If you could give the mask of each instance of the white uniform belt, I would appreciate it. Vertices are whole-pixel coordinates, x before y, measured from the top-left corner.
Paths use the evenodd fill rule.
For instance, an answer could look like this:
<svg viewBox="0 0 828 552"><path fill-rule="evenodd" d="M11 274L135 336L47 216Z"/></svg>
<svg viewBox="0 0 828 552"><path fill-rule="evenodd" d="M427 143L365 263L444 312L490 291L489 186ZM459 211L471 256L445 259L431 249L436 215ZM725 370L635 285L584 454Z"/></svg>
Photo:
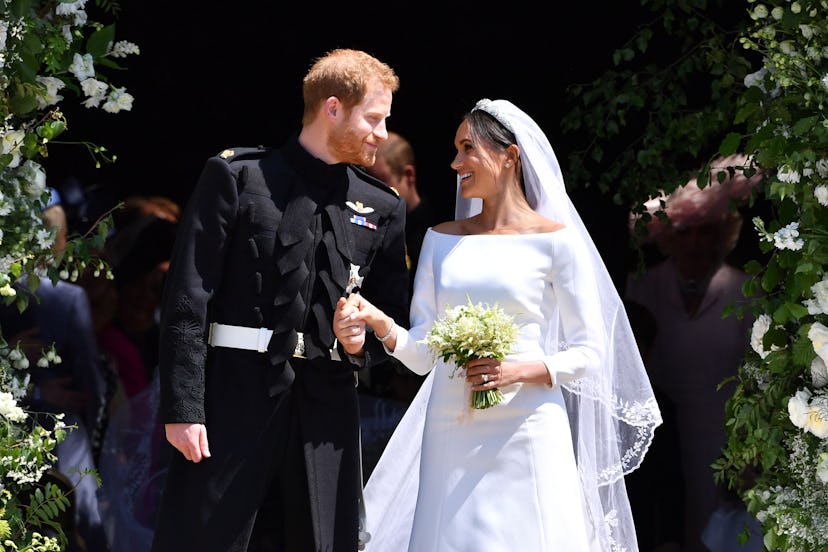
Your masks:
<svg viewBox="0 0 828 552"><path fill-rule="evenodd" d="M262 352L266 352L274 331L264 327L258 328L215 323L209 325L208 344L212 346L225 347ZM301 332L297 332L298 336L297 344L293 354L294 357L304 358L305 349L304 336Z"/></svg>

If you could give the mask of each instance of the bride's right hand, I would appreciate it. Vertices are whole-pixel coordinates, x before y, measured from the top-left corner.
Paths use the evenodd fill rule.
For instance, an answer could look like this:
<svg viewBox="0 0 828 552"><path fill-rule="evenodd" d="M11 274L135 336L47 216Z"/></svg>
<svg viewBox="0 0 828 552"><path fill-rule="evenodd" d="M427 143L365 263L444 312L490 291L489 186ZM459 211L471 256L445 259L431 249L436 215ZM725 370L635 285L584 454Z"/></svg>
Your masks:
<svg viewBox="0 0 828 552"><path fill-rule="evenodd" d="M355 294L348 298L348 303L357 310L351 315L351 319L360 321L369 326L377 337L389 351L394 351L396 344L396 324L394 320L373 304L362 296L363 295Z"/></svg>

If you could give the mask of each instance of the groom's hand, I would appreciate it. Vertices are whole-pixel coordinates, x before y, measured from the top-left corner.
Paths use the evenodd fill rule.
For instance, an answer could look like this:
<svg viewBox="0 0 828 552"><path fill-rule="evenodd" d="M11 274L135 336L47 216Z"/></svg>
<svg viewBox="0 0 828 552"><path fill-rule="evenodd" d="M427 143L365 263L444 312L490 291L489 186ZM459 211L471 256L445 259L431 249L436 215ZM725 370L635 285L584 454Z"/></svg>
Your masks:
<svg viewBox="0 0 828 552"><path fill-rule="evenodd" d="M360 310L359 303L360 296L357 294L352 294L347 298L340 298L337 303L333 319L333 328L335 335L347 354L357 356L361 354L364 348L366 334L364 321L356 317Z"/></svg>
<svg viewBox="0 0 828 552"><path fill-rule="evenodd" d="M165 431L167 439L186 459L195 463L199 462L204 458L209 458L210 454L205 425L196 423L169 423L165 425Z"/></svg>

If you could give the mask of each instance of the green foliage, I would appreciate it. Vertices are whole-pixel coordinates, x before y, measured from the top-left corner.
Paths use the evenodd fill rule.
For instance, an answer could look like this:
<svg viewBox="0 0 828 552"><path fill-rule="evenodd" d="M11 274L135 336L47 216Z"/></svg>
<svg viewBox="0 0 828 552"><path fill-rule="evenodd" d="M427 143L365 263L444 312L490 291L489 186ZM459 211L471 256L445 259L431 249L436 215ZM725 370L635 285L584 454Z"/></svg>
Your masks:
<svg viewBox="0 0 828 552"><path fill-rule="evenodd" d="M656 197L662 189L667 193L688 181L689 171L698 169L699 160L713 156L711 145L721 143L723 152L736 151L744 131L734 128L733 121L737 108L737 86L750 70L751 62L738 41L740 25L739 20L728 23L720 3L701 0L696 2L646 1L654 15L652 20L640 26L629 40L613 54L614 67L588 84L576 84L567 91L574 103L562 122L562 130L573 135L577 145L569 159L568 181L587 186L596 185L604 193L611 194L616 205L640 206L643 198Z"/></svg>
<svg viewBox="0 0 828 552"><path fill-rule="evenodd" d="M767 220L757 217L752 221L764 259L752 259L744 268L754 278L742 288L757 316L751 336L752 348L739 368L737 385L727 404L728 441L714 467L717 481L740 493L748 509L762 523L767 550L816 552L828 549L828 307L828 55L828 2L821 0L713 3L702 0L641 0L654 12L654 19L641 27L613 56L615 67L588 85L578 85L571 90L575 104L564 120L565 130L585 139L570 159L570 181L597 185L621 204L643 213L643 202L685 183L696 161L741 152L749 155L764 176L760 192L772 210ZM729 22L725 8L739 7L738 17ZM705 180L708 172L704 166L698 174Z"/></svg>
<svg viewBox="0 0 828 552"><path fill-rule="evenodd" d="M77 97L85 107L116 113L131 109L133 98L123 89L110 84L97 68L122 69L116 60L139 52L137 45L125 41L115 42L115 27L88 20L83 2L39 0L0 0L0 301L24 311L41 281L76 280L85 270L111 278L110 269L98 256L112 222L107 213L85 236L70 235L67 246L58 252L53 248L56 231L46 227L41 214L49 199L43 161L68 125L59 106L67 93ZM67 545L60 518L67 510L73 487L66 490L42 479L55 461L54 447L65 438L67 429L59 415L47 428L39 422L44 418L22 409L30 384L28 353L17 343L7 343L0 332L0 515L0 551L59 551ZM95 165L113 160L102 147L82 141L82 150L91 155ZM41 351L38 367L61 362L53 346ZM105 13L118 14L118 4L110 1L96 0Z"/></svg>

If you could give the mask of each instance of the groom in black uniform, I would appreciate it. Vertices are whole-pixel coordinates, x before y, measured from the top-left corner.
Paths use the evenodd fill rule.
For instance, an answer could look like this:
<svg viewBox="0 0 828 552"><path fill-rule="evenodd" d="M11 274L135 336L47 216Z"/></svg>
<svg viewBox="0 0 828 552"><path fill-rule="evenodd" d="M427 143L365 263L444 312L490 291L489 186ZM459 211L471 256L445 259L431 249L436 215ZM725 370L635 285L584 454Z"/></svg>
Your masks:
<svg viewBox="0 0 828 552"><path fill-rule="evenodd" d="M380 342L372 338L363 358L349 357L335 340L331 318L338 298L361 288L393 318L407 320L408 278L405 260L405 205L390 188L355 167L373 165L378 144L387 138L386 122L399 81L392 68L364 52L340 48L316 60L303 81L304 110L301 131L279 148L232 148L208 160L183 216L165 288L160 351L161 408L167 439L177 450L169 467L152 548L153 552L190 550L223 552L252 550L353 552L358 549L359 501L361 490L358 405L354 371L387 359Z"/></svg>

